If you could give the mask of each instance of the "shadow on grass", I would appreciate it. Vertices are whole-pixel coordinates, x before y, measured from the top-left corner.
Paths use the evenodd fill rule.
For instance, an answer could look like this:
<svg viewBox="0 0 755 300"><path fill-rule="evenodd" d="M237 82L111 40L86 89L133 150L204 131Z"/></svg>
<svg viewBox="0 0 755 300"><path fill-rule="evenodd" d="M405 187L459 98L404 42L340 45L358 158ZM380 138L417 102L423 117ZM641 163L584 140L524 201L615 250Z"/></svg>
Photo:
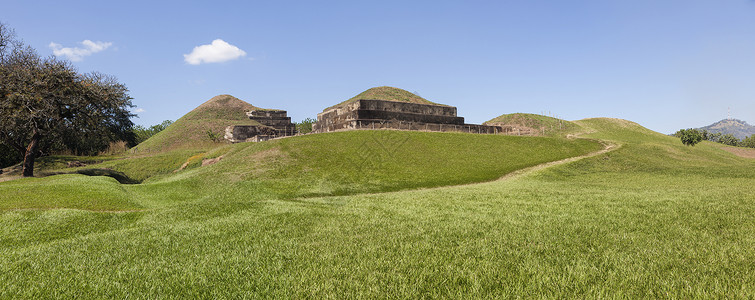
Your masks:
<svg viewBox="0 0 755 300"><path fill-rule="evenodd" d="M46 173L42 176L49 176L67 174L80 174L90 176L105 176L113 178L122 184L137 184L141 183L141 181L130 178L125 173L109 169L95 168L90 169L83 169L70 172L62 172Z"/></svg>

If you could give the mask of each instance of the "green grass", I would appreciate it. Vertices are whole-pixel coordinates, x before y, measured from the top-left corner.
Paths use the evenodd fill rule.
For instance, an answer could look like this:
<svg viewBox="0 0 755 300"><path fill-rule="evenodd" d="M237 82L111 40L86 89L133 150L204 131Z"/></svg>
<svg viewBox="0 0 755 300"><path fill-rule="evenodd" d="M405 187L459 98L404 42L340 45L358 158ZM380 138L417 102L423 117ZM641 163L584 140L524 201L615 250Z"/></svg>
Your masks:
<svg viewBox="0 0 755 300"><path fill-rule="evenodd" d="M354 131L312 135L276 140L264 143L244 143L217 149L204 155L209 158L225 155L216 165L185 170L173 175L149 181L151 185L134 187L135 193L144 195L143 199L166 198L150 196L154 186L159 186L159 192L176 191L170 199L194 199L222 193L221 199L289 199L305 197L383 192L479 182L493 180L515 170L541 163L579 155L600 149L601 145L592 141L465 134L386 131ZM148 199L146 205L160 205Z"/></svg>
<svg viewBox="0 0 755 300"><path fill-rule="evenodd" d="M285 175L304 182L353 165L341 162L357 157L355 141L374 141L382 132L348 132L284 139L272 143L240 144L214 149L204 157L226 156L217 164L150 178L142 185L124 185L125 193L147 210L121 213L107 213L65 209L0 211L0 298L162 298L578 298L752 298L755 294L755 200L752 196L755 160L738 158L705 143L687 148L676 139L652 132L628 121L592 119L576 122L595 131L591 136L622 145L615 151L507 180L460 186L405 190L406 184L449 184L437 178L453 174L477 180L507 169L489 160L512 165L544 151L536 145L552 143L569 145L553 154L595 147L591 142L546 138L506 137L438 133L409 133L412 139L395 158L402 164L380 159L376 172L359 178L352 184L360 187L346 192L366 192L372 177L389 183L379 191L399 189L395 192L300 198L295 195L317 196L305 184L288 193L255 185L264 181L262 174ZM510 153L513 144L530 151L502 159L464 150L473 148ZM334 187L318 190L334 192L352 185L332 174ZM454 156L478 165L466 169L455 164ZM333 164L312 170L308 160ZM420 168L439 168L440 177L427 170L400 172Z"/></svg>
<svg viewBox="0 0 755 300"><path fill-rule="evenodd" d="M379 130L375 131L357 131L310 135L276 140L262 143L243 143L221 147L205 152L198 150L176 150L143 157L125 157L79 168L64 168L42 171L41 173L79 172L95 168L113 170L144 184L126 187L134 201L148 207L159 207L169 203L199 199L219 195L231 202L237 199L281 199L383 192L490 181L516 170L542 163L580 155L603 148L595 141L536 137L525 137ZM202 159L222 156L223 160L213 165L199 168ZM177 171L184 162L189 162L186 169Z"/></svg>
<svg viewBox="0 0 755 300"><path fill-rule="evenodd" d="M124 187L111 177L76 175L71 174L37 178L25 178L7 182L0 184L0 194L3 198L0 202L0 211L11 209L42 209L69 208L93 210L128 210L137 209L142 207L130 201L131 197Z"/></svg>
<svg viewBox="0 0 755 300"><path fill-rule="evenodd" d="M35 164L35 173L39 176L47 176L59 174L87 173L91 170L101 170L105 171L110 170L121 173L130 179L138 183L162 175L168 175L172 174L176 171L188 160L194 156L206 153L203 150L181 149L170 151L139 155L103 156L92 157L80 156L50 156L39 158L37 164ZM85 162L86 166L71 168L67 167L67 163L73 161ZM192 167L197 167L197 162L193 161Z"/></svg>

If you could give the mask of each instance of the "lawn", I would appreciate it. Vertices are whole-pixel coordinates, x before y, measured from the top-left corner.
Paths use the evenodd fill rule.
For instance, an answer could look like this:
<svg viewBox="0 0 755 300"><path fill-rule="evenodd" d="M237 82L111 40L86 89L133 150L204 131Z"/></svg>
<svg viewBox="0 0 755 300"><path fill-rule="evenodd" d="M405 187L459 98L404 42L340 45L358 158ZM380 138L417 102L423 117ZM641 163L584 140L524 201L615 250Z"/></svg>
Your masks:
<svg viewBox="0 0 755 300"><path fill-rule="evenodd" d="M589 152L599 148L594 142L548 138L500 137L463 134L411 133L411 142L390 158L372 162L376 170L363 176L351 165L354 181L345 181L331 173L344 168L339 158L357 159L361 145L339 144L338 139L375 141L375 131L315 135L250 145L241 144L209 151L206 157L228 155L217 164L148 178L142 185L123 185L129 201L141 207L103 212L83 209L5 210L0 213L0 283L0 298L80 297L195 298L489 298L493 297L602 298L752 298L755 294L755 207L752 185L755 180L755 160L738 158L707 143L688 148L673 138L653 133L625 120L593 119L577 123L595 131L587 137L612 141L622 146L608 153L500 181L489 181L502 173L565 156ZM507 143L519 143L531 153L474 157L459 149L473 148L469 143L510 154ZM331 174L332 186L295 185L291 182L309 180ZM554 150L552 142L566 147L543 157L537 145ZM454 150L457 159L432 150L439 146ZM312 168L314 162L334 162L329 168ZM313 153L304 144L327 149L331 152ZM235 167L241 161L249 162L244 169ZM288 188L265 187L277 182ZM374 178L385 185L370 184ZM481 182L459 186L441 185ZM471 166L458 165L467 160Z"/></svg>

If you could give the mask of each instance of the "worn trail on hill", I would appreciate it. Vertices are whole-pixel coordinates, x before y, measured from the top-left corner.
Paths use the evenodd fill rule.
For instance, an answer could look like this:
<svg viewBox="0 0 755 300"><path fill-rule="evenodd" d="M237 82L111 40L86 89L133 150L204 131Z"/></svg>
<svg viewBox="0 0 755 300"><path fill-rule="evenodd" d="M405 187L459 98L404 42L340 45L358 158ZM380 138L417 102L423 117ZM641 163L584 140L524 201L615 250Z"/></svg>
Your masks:
<svg viewBox="0 0 755 300"><path fill-rule="evenodd" d="M606 153L620 148L620 145L601 140L595 140L604 145L604 149L583 155L550 162L544 163L530 167L514 171L503 176L496 180L497 181L510 179L521 176L541 170L547 168L580 160L592 157Z"/></svg>
<svg viewBox="0 0 755 300"><path fill-rule="evenodd" d="M620 148L621 144L614 143L609 141L597 139L588 139L598 142L604 146L604 148L600 150L582 155L576 156L555 161L548 162L510 172L496 179L489 181L478 182L453 185L449 185L425 188L409 189L405 190L385 192L344 195L345 196L370 195L375 195L395 193L400 193L410 191L417 191L449 188L469 186L494 182L509 180L533 173L547 168L569 163L596 156L616 150ZM593 133L593 131L573 135L569 135L566 137L570 139L579 138L580 135ZM300 200L313 199L308 197L301 197L292 200ZM316 198L320 198L343 197L341 196L325 196L321 197L313 197Z"/></svg>

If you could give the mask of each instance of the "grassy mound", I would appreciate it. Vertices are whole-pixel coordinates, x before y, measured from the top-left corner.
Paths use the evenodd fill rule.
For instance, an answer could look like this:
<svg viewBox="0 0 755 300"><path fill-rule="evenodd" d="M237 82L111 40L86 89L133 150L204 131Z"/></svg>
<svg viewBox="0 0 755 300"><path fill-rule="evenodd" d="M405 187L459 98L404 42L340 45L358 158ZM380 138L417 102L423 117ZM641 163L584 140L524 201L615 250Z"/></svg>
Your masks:
<svg viewBox="0 0 755 300"><path fill-rule="evenodd" d="M393 191L470 183L493 180L513 171L546 162L580 155L600 149L601 145L593 141L556 138L397 131L386 130L370 131L365 130L301 136L259 143L240 143L206 150L174 150L147 156L134 156L108 160L78 168L66 168L64 163L49 164L60 167L52 170L39 170L43 173L79 173L90 169L109 170L145 184L125 187L149 206L160 205L160 201L171 202L197 199L223 193L227 199L289 199L293 198ZM219 157L223 159L212 165L200 167L203 160ZM184 164L186 169L178 170Z"/></svg>
<svg viewBox="0 0 755 300"><path fill-rule="evenodd" d="M210 138L207 133L208 129L217 134L223 135L226 127L232 125L262 125L257 122L249 119L245 112L252 110L260 110L262 109L229 95L220 95L212 98L177 120L167 128L143 142L133 149L137 153L152 153L175 149L205 149L217 146Z"/></svg>
<svg viewBox="0 0 755 300"><path fill-rule="evenodd" d="M333 108L343 106L358 100L382 100L423 104L444 105L432 102L412 93L402 89L393 87L383 86L381 87L377 87L371 88L345 101L325 109L323 111L329 110Z"/></svg>
<svg viewBox="0 0 755 300"><path fill-rule="evenodd" d="M134 210L142 207L132 202L129 193L113 178L103 176L89 177L91 176L69 174L39 178L26 178L0 183L0 195L3 195L0 204L0 210L17 209L43 209L66 208L82 209L98 211L123 210Z"/></svg>
<svg viewBox="0 0 755 300"><path fill-rule="evenodd" d="M505 114L485 122L482 124L502 126L508 125L525 130L530 130L537 133L536 135L556 136L561 136L579 131L581 127L572 122L542 115L522 113L515 113L511 114Z"/></svg>
<svg viewBox="0 0 755 300"><path fill-rule="evenodd" d="M454 133L438 133L379 130L375 131L356 131L309 135L260 143L241 143L207 153L204 158L212 158L224 154L223 160L214 165L178 173L182 180L200 185L223 185L226 193L237 189L240 193L264 195L275 198L289 198L393 191L417 188L461 184L493 180L515 170L546 162L584 154L603 148L600 144L593 141ZM203 190L214 190L208 186ZM172 181L176 178L165 178Z"/></svg>
<svg viewBox="0 0 755 300"><path fill-rule="evenodd" d="M671 172L678 175L685 174L692 176L728 177L749 176L750 171L739 166L753 166L754 161L738 157L721 149L718 144L710 142L703 142L693 147L683 145L678 138L669 136L649 130L636 123L620 119L602 118L596 118L577 121L578 124L593 132L588 137L624 144L621 148L600 158L592 158L573 164L570 171L582 174L594 174L615 173L630 174L634 173L649 174L653 173L662 174Z"/></svg>

